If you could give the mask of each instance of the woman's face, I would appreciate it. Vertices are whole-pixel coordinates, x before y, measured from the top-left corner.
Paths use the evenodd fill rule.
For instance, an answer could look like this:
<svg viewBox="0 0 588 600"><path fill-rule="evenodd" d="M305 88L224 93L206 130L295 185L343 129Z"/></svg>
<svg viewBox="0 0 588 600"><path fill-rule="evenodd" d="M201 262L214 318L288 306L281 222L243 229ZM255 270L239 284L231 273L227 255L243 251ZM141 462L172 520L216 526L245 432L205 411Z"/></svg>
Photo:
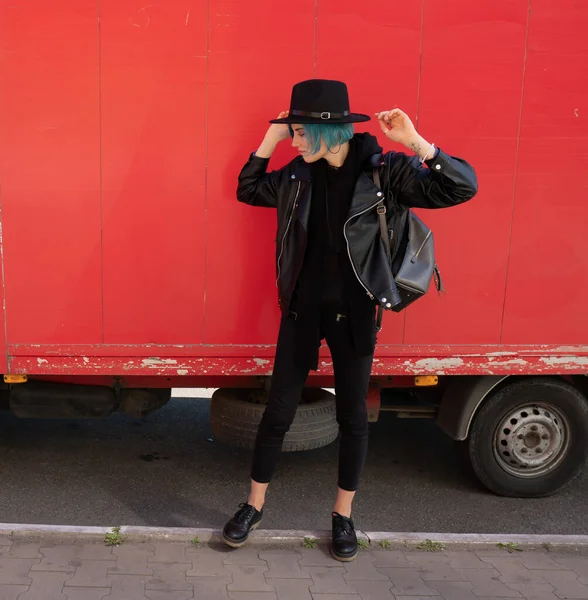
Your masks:
<svg viewBox="0 0 588 600"><path fill-rule="evenodd" d="M303 125L294 124L291 126L293 132L292 145L302 156L305 162L310 163L316 162L327 155L328 151L326 143L321 138L321 145L320 149L317 153L313 154L308 153L307 149L308 147Z"/></svg>

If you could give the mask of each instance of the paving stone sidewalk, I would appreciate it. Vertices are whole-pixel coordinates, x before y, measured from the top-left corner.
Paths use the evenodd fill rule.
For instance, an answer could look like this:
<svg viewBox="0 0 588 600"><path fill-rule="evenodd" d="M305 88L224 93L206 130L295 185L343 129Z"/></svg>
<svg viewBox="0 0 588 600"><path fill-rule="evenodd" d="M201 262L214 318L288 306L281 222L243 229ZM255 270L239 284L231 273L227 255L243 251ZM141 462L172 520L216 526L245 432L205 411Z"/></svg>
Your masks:
<svg viewBox="0 0 588 600"><path fill-rule="evenodd" d="M414 549L392 550L377 549L363 550L355 562L345 564L332 560L325 545L314 549L246 547L234 552L219 544L198 547L185 542L125 542L119 546L109 547L100 542L57 541L51 537L44 541L16 540L0 537L0 600L189 600L434 600L495 600L509 598L538 600L588 599L588 552L584 550L562 552L529 550L508 552L499 548L455 550L427 552Z"/></svg>

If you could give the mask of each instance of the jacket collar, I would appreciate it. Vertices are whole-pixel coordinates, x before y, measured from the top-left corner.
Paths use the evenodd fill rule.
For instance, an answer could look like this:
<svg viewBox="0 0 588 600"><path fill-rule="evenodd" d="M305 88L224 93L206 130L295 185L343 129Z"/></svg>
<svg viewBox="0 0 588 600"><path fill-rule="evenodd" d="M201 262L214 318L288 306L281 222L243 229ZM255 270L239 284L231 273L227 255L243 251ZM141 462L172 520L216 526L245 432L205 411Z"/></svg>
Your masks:
<svg viewBox="0 0 588 600"><path fill-rule="evenodd" d="M372 172L375 167L380 167L384 165L383 154L379 152L368 157L364 164L364 168L357 180L352 200L350 207L349 216L353 216L360 213L371 206L375 206L383 197L377 195L380 190L376 186L373 181ZM290 181L294 183L311 181L311 172L310 165L304 161L300 156L294 160ZM310 191L301 199L301 203L297 213L298 218L306 225L308 221L309 209Z"/></svg>
<svg viewBox="0 0 588 600"><path fill-rule="evenodd" d="M302 157L297 157L293 162L293 166L291 178L291 181L311 181L311 172L310 165L304 161Z"/></svg>
<svg viewBox="0 0 588 600"><path fill-rule="evenodd" d="M363 171L360 175L357 180L349 212L349 217L353 217L372 206L374 206L383 199L382 193L375 185L372 178L371 171Z"/></svg>
<svg viewBox="0 0 588 600"><path fill-rule="evenodd" d="M377 194L381 191L375 184L373 180L373 168L382 167L385 163L382 152L378 152L369 156L364 163L363 169L356 183L355 189L350 207L349 216L355 216L371 206L375 206L384 197Z"/></svg>
<svg viewBox="0 0 588 600"><path fill-rule="evenodd" d="M291 180L294 181L311 181L311 172L310 165L304 161L302 157L297 157L293 162L293 166ZM385 164L382 153L378 152L369 156L364 164L364 170L371 173L374 168Z"/></svg>

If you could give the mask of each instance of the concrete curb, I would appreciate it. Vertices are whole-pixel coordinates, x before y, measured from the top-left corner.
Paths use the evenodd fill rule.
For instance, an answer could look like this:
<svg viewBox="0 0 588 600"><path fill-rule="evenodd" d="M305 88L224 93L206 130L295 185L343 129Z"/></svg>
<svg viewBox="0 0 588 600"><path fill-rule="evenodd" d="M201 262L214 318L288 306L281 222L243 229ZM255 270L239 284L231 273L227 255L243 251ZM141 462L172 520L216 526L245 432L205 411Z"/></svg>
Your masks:
<svg viewBox="0 0 588 600"><path fill-rule="evenodd" d="M75 538L86 540L102 541L107 533L112 531L111 527L22 524L14 524L0 523L0 536L6 536L14 539L48 537ZM210 528L176 528L137 526L121 526L120 535L128 541L140 541L159 540L173 542L190 542L196 537L201 544L222 542L222 530ZM311 538L320 543L330 540L331 531L257 530L251 534L248 544L264 546L287 545L301 545L305 538ZM363 532L357 531L358 539L369 540Z"/></svg>
<svg viewBox="0 0 588 600"><path fill-rule="evenodd" d="M491 546L495 547L499 544L513 544L526 547L588 547L588 535L530 535L508 534L454 533L398 533L382 531L358 531L357 536L375 547L385 540L392 547L415 547L428 540L448 546ZM112 527L81 527L69 525L43 525L12 523L0 523L0 535L16 539L23 538L53 537L86 539L96 541L102 541L107 533L111 531ZM162 540L172 542L190 542L197 537L203 545L221 541L221 530L208 528L122 526L120 532L123 537L130 541ZM265 529L252 532L250 539L250 544L262 546L273 545L302 545L305 538L311 538L320 543L330 542L331 531L277 530Z"/></svg>
<svg viewBox="0 0 588 600"><path fill-rule="evenodd" d="M378 545L383 541L387 541L394 546L418 546L428 541L438 542L447 546L490 546L495 547L500 544L514 544L520 547L536 548L555 547L588 547L588 535L572 535L490 534L465 534L443 533L414 533L364 532L371 544Z"/></svg>
<svg viewBox="0 0 588 600"><path fill-rule="evenodd" d="M374 547L379 547L381 542L388 542L390 548L415 548L427 541L437 542L446 546L456 546L495 547L499 544L515 544L519 547L535 548L582 547L588 548L588 535L537 535L515 534L470 534L391 532L371 532L357 531L358 539L362 539ZM14 539L47 537L60 538L76 538L82 540L103 541L106 534L112 531L112 527L105 527L0 523L0 536L6 536ZM173 542L190 542L197 537L202 544L222 542L221 529L207 528L175 528L136 526L121 526L120 535L128 541L140 541L159 540ZM251 534L248 544L258 546L301 546L306 538L311 538L321 544L330 542L332 532L324 530L313 531L297 530L257 530Z"/></svg>
<svg viewBox="0 0 588 600"><path fill-rule="evenodd" d="M38 535L53 535L55 534L68 536L73 535L79 535L85 537L98 535L103 536L112 529L105 527L83 526L50 525L36 524L20 524L0 523L0 535L7 536Z"/></svg>

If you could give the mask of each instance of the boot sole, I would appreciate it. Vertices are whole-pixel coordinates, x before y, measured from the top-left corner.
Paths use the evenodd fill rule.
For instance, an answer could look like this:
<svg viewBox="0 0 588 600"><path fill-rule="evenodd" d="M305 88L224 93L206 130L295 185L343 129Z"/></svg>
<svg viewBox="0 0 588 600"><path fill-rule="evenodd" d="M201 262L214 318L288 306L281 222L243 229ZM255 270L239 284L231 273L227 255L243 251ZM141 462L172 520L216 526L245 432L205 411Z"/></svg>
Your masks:
<svg viewBox="0 0 588 600"><path fill-rule="evenodd" d="M331 546L331 554L334 559L341 562L351 562L355 560L358 554L358 551L354 552L356 553L352 555L351 556L347 555L342 556L335 553L335 552Z"/></svg>
<svg viewBox="0 0 588 600"><path fill-rule="evenodd" d="M229 546L233 548L239 548L245 544L248 540L249 534L253 531L257 529L261 523L261 519L259 522L255 524L251 527L249 532L245 538L241 542L236 542L226 537L223 532L223 541Z"/></svg>

